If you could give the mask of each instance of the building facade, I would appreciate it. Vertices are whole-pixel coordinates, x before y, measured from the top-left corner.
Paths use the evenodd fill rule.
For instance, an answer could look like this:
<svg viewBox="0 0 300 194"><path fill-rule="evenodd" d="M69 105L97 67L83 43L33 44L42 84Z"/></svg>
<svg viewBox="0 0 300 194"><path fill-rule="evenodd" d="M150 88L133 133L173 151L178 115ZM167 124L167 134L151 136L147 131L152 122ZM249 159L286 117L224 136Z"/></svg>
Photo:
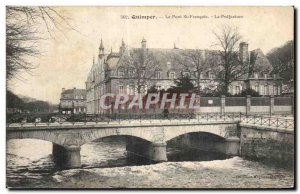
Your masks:
<svg viewBox="0 0 300 194"><path fill-rule="evenodd" d="M87 103L87 113L93 114L104 112L100 108L100 99L102 95L106 93L134 95L138 93L145 94L150 87L155 86L158 90L167 89L174 85L174 81L182 76L189 76L195 86L200 82L199 86L203 91L207 89L214 90L218 87L218 81L216 76L220 67L214 66L202 70L199 76L194 68L188 68L188 66L184 66L179 63L186 53L194 51L193 49L178 49L174 43L174 48L169 49L151 48L147 48L147 41L143 38L140 48L129 48L122 39L120 48L118 52L113 52L105 53L104 45L102 39L99 48L99 54L96 61L94 60L86 81ZM248 44L241 41L239 49L239 57L242 61L246 61L251 69L252 74L237 79L230 84L228 92L234 95L240 93L248 87L256 91L261 95L265 96L281 94L281 79L272 74L272 66L263 52L259 49L248 51ZM134 51L147 53L152 56L154 66L148 67L145 65L143 70L128 64L128 56L131 56ZM213 50L199 50L204 59L210 57L219 60L219 51ZM140 76L136 76L139 70ZM140 80L141 75L145 76Z"/></svg>
<svg viewBox="0 0 300 194"><path fill-rule="evenodd" d="M78 89L74 88L72 89L68 89L62 88L61 96L60 100L59 109L60 113L65 114L79 114L86 113L86 90L84 89Z"/></svg>

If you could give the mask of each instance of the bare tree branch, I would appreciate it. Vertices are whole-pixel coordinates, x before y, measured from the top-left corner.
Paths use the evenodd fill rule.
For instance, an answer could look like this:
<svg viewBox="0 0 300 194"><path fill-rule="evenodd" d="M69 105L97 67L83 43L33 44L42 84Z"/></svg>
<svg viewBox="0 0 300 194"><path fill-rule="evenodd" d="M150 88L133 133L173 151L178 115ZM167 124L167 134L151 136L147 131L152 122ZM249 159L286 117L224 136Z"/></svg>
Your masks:
<svg viewBox="0 0 300 194"><path fill-rule="evenodd" d="M228 93L228 89L231 83L236 80L239 79L249 73L248 65L249 61L243 61L239 57L239 44L242 38L237 28L230 26L222 26L219 30L219 32L213 32L216 38L216 42L214 45L220 48L219 52L219 56L221 56L221 59L219 65L222 67L217 76L219 81L219 88L222 93L226 94Z"/></svg>
<svg viewBox="0 0 300 194"><path fill-rule="evenodd" d="M38 41L45 39L45 35L40 26L44 26L50 37L54 38L55 30L60 30L58 31L63 32L63 30L74 29L70 24L65 16L59 13L55 8L47 7L28 7L10 6L6 6L6 58L7 74L6 78L7 82L14 78L18 79L19 73L22 72L26 72L30 74L36 67L37 69L37 64L33 64L32 57L37 57L41 55L41 51L37 47Z"/></svg>

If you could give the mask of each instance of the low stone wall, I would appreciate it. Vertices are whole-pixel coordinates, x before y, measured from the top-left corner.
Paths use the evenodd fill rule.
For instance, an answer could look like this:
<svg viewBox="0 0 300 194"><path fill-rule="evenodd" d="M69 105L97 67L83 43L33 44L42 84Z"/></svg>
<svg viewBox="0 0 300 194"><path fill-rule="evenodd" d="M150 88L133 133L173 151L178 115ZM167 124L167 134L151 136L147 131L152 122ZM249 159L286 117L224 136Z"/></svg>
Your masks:
<svg viewBox="0 0 300 194"><path fill-rule="evenodd" d="M294 135L293 131L289 131L259 127L249 126L241 124L240 149L240 154L243 158L260 161L265 163L279 165L288 168L293 168L294 164Z"/></svg>
<svg viewBox="0 0 300 194"><path fill-rule="evenodd" d="M269 113L270 111L270 106L251 106L250 111L251 109L251 113Z"/></svg>
<svg viewBox="0 0 300 194"><path fill-rule="evenodd" d="M244 106L225 106L225 114L226 112L233 113L246 113L246 107Z"/></svg>

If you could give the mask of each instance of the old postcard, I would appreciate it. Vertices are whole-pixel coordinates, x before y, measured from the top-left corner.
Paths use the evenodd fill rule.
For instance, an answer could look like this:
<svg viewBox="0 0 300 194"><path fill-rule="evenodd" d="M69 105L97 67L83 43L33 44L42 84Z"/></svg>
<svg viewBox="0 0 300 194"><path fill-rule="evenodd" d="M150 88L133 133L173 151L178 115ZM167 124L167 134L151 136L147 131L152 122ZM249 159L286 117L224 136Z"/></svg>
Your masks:
<svg viewBox="0 0 300 194"><path fill-rule="evenodd" d="M291 189L295 188L294 165L295 161L294 110L295 61L294 56L294 7L103 7L10 6L6 6L6 184L9 189L61 188L98 189L248 189Z"/></svg>

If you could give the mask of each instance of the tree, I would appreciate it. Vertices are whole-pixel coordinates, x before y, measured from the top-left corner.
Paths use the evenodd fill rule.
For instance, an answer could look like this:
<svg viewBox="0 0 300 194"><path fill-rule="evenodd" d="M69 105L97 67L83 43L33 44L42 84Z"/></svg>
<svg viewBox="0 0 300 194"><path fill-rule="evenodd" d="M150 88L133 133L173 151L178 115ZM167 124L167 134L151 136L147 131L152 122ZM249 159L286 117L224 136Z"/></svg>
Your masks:
<svg viewBox="0 0 300 194"><path fill-rule="evenodd" d="M6 107L8 108L12 108L23 109L24 107L24 101L19 97L12 92L8 90L7 89L6 97L7 101L6 102Z"/></svg>
<svg viewBox="0 0 300 194"><path fill-rule="evenodd" d="M258 94L260 93L250 88L248 88L244 90L239 94L234 95L236 96L240 96L244 97L248 95L252 96L253 97L259 97L260 95Z"/></svg>
<svg viewBox="0 0 300 194"><path fill-rule="evenodd" d="M149 94L150 93L158 93L159 92L155 86L153 85L149 88L151 89L148 89L147 93Z"/></svg>
<svg viewBox="0 0 300 194"><path fill-rule="evenodd" d="M219 88L221 92L225 94L228 93L228 89L231 83L236 80L244 76L249 73L248 70L248 65L249 61L243 61L239 59L239 44L242 38L238 31L238 29L230 26L222 26L219 32L214 32L217 41L215 45L221 49L218 51L220 57L219 64L221 68L217 76L218 81L219 79Z"/></svg>
<svg viewBox="0 0 300 194"><path fill-rule="evenodd" d="M174 92L178 92L187 93L194 89L194 86L189 76L183 76L179 78L180 79L174 81L175 85L176 86L172 86L171 88Z"/></svg>
<svg viewBox="0 0 300 194"><path fill-rule="evenodd" d="M294 84L294 41L292 40L287 42L282 46L278 48L272 49L267 55L267 57L273 67L273 72L280 76L283 80L284 81L282 82L288 86L287 90L291 90L293 88Z"/></svg>
<svg viewBox="0 0 300 194"><path fill-rule="evenodd" d="M155 58L152 53L151 54L148 50L142 49L135 49L124 55L124 68L131 72L129 76L135 80L136 80L137 90L140 95L141 91L141 90L145 85L148 79L152 78L154 76L155 70L157 67L157 63Z"/></svg>
<svg viewBox="0 0 300 194"><path fill-rule="evenodd" d="M32 58L40 55L40 49L37 48L37 44L39 40L45 39L45 34L42 27L40 26L44 26L49 35L53 38L55 30L61 31L64 29L74 29L69 23L67 18L59 13L55 8L49 7L25 7L7 6L6 9L6 64L7 68L6 73L6 80L8 81L14 78L19 79L18 74L23 71L29 73L38 66L32 62Z"/></svg>
<svg viewBox="0 0 300 194"><path fill-rule="evenodd" d="M179 61L179 63L185 67L185 68L194 70L195 73L194 76L196 79L196 90L199 95L202 91L201 86L201 75L210 68L213 68L214 65L212 56L210 55L205 55L205 52L198 49L194 50L188 50L183 53L183 58L181 61L179 58L175 61Z"/></svg>

